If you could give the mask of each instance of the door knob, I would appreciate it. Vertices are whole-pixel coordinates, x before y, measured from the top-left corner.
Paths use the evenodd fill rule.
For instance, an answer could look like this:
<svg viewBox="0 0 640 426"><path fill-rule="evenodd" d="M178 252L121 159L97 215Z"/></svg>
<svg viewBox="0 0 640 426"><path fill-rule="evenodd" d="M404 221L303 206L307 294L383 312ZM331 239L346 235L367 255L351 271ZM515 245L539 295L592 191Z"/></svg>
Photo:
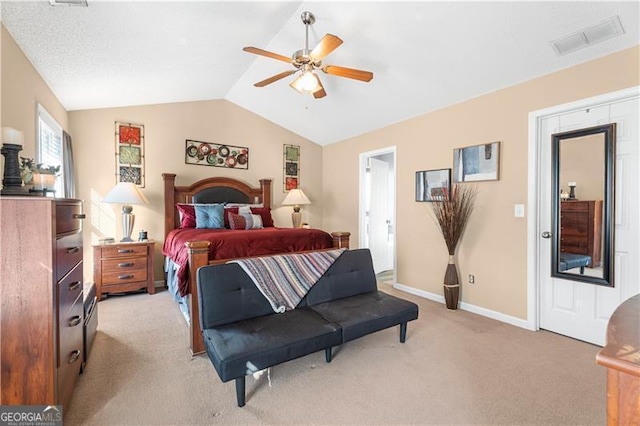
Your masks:
<svg viewBox="0 0 640 426"><path fill-rule="evenodd" d="M548 231L546 231L541 234L541 235L543 238L548 239L552 237L552 233Z"/></svg>

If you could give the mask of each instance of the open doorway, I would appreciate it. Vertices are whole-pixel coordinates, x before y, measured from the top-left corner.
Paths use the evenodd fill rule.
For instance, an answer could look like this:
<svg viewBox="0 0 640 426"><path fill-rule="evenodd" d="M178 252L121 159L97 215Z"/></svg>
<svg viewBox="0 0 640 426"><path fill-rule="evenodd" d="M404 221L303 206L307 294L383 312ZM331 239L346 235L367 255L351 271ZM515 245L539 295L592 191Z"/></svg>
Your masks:
<svg viewBox="0 0 640 426"><path fill-rule="evenodd" d="M359 247L370 249L373 261L374 269L380 281L385 282L391 285L395 283L395 233L396 167L396 146L360 154L360 194L359 217Z"/></svg>

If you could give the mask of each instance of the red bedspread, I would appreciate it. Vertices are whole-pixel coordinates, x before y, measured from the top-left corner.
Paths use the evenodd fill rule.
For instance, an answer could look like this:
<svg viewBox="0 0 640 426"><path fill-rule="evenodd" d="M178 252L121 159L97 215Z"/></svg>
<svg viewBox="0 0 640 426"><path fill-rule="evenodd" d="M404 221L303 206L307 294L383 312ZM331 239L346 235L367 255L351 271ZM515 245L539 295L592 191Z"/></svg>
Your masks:
<svg viewBox="0 0 640 426"><path fill-rule="evenodd" d="M180 294L183 296L189 293L188 276L188 253L184 243L191 241L210 241L209 254L209 260L229 259L308 250L324 249L333 247L332 237L326 232L315 229L269 228L246 230L212 229L174 229L166 237L163 248L163 254L179 265L178 273L179 287Z"/></svg>

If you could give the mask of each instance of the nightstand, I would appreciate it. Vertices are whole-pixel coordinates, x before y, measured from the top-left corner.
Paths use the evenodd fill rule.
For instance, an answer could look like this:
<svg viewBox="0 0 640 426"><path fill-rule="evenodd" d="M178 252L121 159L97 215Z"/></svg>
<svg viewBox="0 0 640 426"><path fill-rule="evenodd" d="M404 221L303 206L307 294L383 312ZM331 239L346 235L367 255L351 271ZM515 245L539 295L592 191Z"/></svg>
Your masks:
<svg viewBox="0 0 640 426"><path fill-rule="evenodd" d="M149 294L155 294L154 271L153 264L155 241L148 241L140 242L101 244L93 246L94 254L94 277L97 299L101 300L103 293L119 293L146 288Z"/></svg>

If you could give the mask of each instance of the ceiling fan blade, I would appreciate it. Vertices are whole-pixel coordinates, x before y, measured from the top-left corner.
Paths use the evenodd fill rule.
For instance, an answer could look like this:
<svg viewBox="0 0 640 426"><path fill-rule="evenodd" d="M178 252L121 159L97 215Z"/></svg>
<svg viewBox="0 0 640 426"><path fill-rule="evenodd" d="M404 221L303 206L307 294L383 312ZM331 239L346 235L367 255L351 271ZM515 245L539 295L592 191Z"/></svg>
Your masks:
<svg viewBox="0 0 640 426"><path fill-rule="evenodd" d="M358 80L368 82L373 79L373 74L372 72L349 68L332 65L326 65L321 68L324 72L329 74Z"/></svg>
<svg viewBox="0 0 640 426"><path fill-rule="evenodd" d="M330 34L326 34L320 41L310 54L310 57L315 61L320 61L329 54L342 44L343 42L340 38L334 35Z"/></svg>
<svg viewBox="0 0 640 426"><path fill-rule="evenodd" d="M324 97L326 96L326 92L318 76L317 79L318 83L318 87L316 89L313 93L313 95L315 99L319 99Z"/></svg>
<svg viewBox="0 0 640 426"><path fill-rule="evenodd" d="M285 62L291 63L291 58L285 56L254 47L248 46L250 47L243 47L243 51L250 53L267 57Z"/></svg>
<svg viewBox="0 0 640 426"><path fill-rule="evenodd" d="M278 74L254 84L255 87L263 87L274 82L286 77L298 71L299 70L290 70Z"/></svg>

